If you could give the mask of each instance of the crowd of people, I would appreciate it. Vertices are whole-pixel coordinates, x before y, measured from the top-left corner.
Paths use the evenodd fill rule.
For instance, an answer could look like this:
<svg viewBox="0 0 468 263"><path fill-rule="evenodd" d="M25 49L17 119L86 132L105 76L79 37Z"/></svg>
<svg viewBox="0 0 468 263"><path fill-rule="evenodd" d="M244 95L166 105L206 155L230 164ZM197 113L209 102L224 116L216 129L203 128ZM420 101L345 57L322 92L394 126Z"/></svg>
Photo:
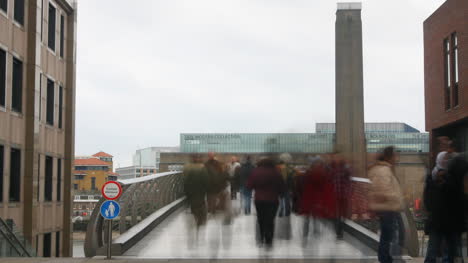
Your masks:
<svg viewBox="0 0 468 263"><path fill-rule="evenodd" d="M351 166L338 152L325 157L315 156L308 157L307 165L298 165L294 163L290 154L284 153L277 156L272 155L259 158L255 160L250 156L245 156L240 163L234 155L228 163L219 162L214 153L209 153L205 162L200 154L192 154L191 162L184 167L185 191L190 208L198 227L205 225L208 214L224 214L224 223L229 224L233 217L232 200L239 198L242 212L246 215L252 214L252 202L255 206L258 233L257 238L258 245L267 249L272 249L276 217L288 218L293 213L304 216L303 238L306 245L309 232L309 225L312 220L317 227L317 221L324 220L331 222L335 226L337 239L343 238L343 231L342 220L349 211L348 207L351 179ZM291 237L290 232L285 238ZM313 231L318 231L315 226Z"/></svg>
<svg viewBox="0 0 468 263"><path fill-rule="evenodd" d="M276 156L270 155L255 160L250 156L245 156L241 163L234 155L228 163L223 163L217 159L214 153L209 153L206 161L198 154L194 154L190 163L184 167L185 192L198 228L206 223L208 214L224 213L224 223L229 224L232 219L232 200L239 198L243 214L250 215L254 204L257 217L257 244L268 249L272 247L275 228L275 218L287 218L293 213L304 217L303 234L303 244L307 244L311 224L316 234L319 230L317 226L319 221L332 223L335 227L337 240L343 238L343 220L350 212L349 206L351 191L352 167L340 153L322 156L309 156L306 165L294 163L290 154L286 153ZM439 149L434 166L427 174L424 185L423 200L417 199L418 210L424 210L427 215L425 223L425 232L429 237L425 263L434 263L439 259L451 263L463 257L461 235L466 231L468 184L468 163L465 155L457 152L454 141L446 137L439 137ZM394 255L400 253L405 239L401 214L407 207L395 167L398 157L394 147L389 146L382 150L373 164L368 168L367 176L370 180L367 199L368 211L380 220L380 240L378 250L378 262L391 263Z"/></svg>

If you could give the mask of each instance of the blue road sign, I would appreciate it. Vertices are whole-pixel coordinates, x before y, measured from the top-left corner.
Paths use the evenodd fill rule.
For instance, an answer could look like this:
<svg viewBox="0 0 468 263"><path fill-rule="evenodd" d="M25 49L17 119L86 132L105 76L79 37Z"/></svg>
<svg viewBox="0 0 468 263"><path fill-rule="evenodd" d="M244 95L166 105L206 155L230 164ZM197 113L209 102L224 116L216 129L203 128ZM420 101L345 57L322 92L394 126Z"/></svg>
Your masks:
<svg viewBox="0 0 468 263"><path fill-rule="evenodd" d="M120 205L116 202L112 200L107 200L101 205L101 209L100 210L102 216L106 219L113 219L117 217L119 215L120 211Z"/></svg>

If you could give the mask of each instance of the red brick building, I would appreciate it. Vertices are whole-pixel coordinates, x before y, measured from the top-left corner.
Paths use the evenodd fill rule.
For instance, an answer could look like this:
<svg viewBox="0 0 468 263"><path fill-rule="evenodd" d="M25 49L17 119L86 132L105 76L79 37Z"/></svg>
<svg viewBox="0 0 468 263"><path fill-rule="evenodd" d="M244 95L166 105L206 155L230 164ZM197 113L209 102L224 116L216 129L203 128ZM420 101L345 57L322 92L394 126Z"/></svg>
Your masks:
<svg viewBox="0 0 468 263"><path fill-rule="evenodd" d="M468 0L447 0L428 18L424 22L424 65L426 129L431 134L431 154L437 152L437 147L435 139L439 136L448 136L455 139L462 152L468 150Z"/></svg>

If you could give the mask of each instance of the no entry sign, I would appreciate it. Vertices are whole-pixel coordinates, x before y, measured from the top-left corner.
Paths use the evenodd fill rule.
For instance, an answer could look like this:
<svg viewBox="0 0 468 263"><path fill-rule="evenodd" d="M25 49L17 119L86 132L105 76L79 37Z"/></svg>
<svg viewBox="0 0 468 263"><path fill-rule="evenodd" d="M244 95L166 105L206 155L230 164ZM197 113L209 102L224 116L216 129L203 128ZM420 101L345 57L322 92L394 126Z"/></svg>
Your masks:
<svg viewBox="0 0 468 263"><path fill-rule="evenodd" d="M114 200L118 198L119 198L122 193L122 189L120 184L118 182L114 181L109 181L105 183L102 188L102 193L103 197L109 200Z"/></svg>

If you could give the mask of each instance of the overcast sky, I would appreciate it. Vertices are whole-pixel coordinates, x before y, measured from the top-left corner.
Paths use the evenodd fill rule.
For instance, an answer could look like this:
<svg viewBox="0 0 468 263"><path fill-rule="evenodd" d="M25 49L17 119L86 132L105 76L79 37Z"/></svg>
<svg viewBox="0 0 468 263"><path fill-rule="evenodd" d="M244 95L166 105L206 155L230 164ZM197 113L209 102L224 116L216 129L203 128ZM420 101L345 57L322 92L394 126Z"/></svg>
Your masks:
<svg viewBox="0 0 468 263"><path fill-rule="evenodd" d="M315 132L315 122L334 122L335 114L334 98L335 94L334 44L336 1L330 0L78 0L78 11L76 129L76 155L90 155L102 150L115 156L114 167L131 165L131 158L136 149L151 146L178 146L180 133L195 132L218 133L245 132ZM423 21L442 4L445 0L363 0L362 20L363 24L365 122L405 122L424 132Z"/></svg>

